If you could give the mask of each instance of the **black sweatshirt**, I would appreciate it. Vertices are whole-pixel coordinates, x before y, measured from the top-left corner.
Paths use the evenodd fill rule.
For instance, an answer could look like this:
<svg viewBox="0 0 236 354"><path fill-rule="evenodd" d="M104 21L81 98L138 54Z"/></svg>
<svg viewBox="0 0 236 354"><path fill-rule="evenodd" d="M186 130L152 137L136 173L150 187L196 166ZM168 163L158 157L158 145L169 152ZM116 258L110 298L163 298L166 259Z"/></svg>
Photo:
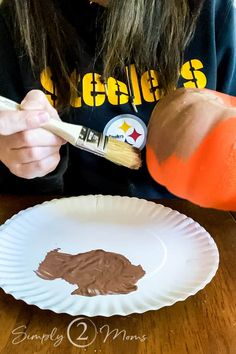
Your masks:
<svg viewBox="0 0 236 354"><path fill-rule="evenodd" d="M118 166L102 158L68 145L61 147L61 160L56 170L41 178L36 178L29 180L17 177L9 172L8 168L0 163L0 192L27 193L58 193L70 195L90 194L97 194L126 195L147 198L173 197L166 189L152 180L148 173L145 162L145 145L148 121L152 111L159 98L158 84L155 70L148 70L139 77L133 65L127 68L127 77L123 79L109 78L107 94L100 80L101 73L98 68L94 68L92 55L95 44L94 37L87 25L93 23L95 14L94 5L90 6L87 1L80 0L75 2L61 1L62 10L65 16L78 30L85 41L88 49L86 55L91 58L86 68L81 69L78 87L78 98L68 114L62 115L62 119L68 122L80 124L116 137L142 149L143 159L143 167L137 171ZM232 0L206 0L199 19L196 32L191 42L185 52L184 61L178 86L208 88L236 96L236 10ZM45 72L34 79L28 61L14 50L12 32L6 19L3 8L0 12L0 95L20 102L30 89L40 89L44 91L52 104L56 97L53 91L53 84L49 74Z"/></svg>

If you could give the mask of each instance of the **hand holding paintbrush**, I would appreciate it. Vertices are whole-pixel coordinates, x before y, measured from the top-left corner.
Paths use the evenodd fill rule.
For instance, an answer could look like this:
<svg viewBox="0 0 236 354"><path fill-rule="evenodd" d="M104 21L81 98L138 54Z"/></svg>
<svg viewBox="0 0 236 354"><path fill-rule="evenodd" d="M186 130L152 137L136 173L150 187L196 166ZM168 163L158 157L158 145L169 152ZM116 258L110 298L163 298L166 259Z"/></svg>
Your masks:
<svg viewBox="0 0 236 354"><path fill-rule="evenodd" d="M58 116L55 110L51 107L43 93L39 91L32 91L27 95L34 96L33 101L38 101L40 107L40 100L48 107L47 111L52 118L40 126L48 131L53 133L79 148L103 157L117 164L133 169L137 169L141 166L140 154L139 150L126 143L117 140L111 137L107 137L102 134L82 126L65 123L59 120ZM30 105L23 101L20 105L10 100L0 96L0 111L6 111L8 110L13 111L26 109L31 111L38 110L36 106L34 108L34 103Z"/></svg>

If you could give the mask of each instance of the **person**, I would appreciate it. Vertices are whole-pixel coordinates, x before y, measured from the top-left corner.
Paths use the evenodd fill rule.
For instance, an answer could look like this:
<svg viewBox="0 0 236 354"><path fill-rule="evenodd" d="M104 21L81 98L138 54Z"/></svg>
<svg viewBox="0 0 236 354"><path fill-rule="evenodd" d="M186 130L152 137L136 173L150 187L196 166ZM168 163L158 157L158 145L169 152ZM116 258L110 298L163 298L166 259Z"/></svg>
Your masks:
<svg viewBox="0 0 236 354"><path fill-rule="evenodd" d="M45 193L71 195L90 194L101 194L124 195L150 199L175 196L150 176L145 160L145 147L148 123L153 110L162 96L167 94L177 87L194 88L206 88L236 96L236 41L235 8L232 0L164 0L102 0L90 2L86 0L50 0L46 2L35 0L3 0L0 9L0 95L21 103L21 110L16 112L0 111L0 191L16 193ZM115 165L104 159L66 144L62 139L40 127L48 119L48 115L71 123L84 125L132 144L142 150L143 162L142 168L136 171Z"/></svg>

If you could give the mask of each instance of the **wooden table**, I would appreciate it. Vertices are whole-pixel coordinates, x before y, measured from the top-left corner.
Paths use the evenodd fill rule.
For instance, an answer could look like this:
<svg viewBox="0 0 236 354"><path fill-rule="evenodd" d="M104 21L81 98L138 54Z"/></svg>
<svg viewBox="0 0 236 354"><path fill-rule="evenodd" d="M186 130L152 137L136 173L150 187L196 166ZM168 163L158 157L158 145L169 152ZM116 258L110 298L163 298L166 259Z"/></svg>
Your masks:
<svg viewBox="0 0 236 354"><path fill-rule="evenodd" d="M211 234L219 248L220 256L220 267L214 279L201 291L183 302L179 302L170 307L163 308L157 311L149 311L143 314L133 314L128 316L98 317L78 319L80 316L73 317L65 314L56 314L48 310L41 310L35 306L26 305L23 301L15 300L12 296L0 291L0 318L1 322L0 339L0 353L18 354L23 353L57 353L68 354L72 353L141 354L236 354L236 348L236 221L233 213L204 209L180 200L160 200L162 204L169 206L191 217L198 222ZM53 198L29 196L25 197L0 195L0 224L4 221L19 210ZM88 337L87 343L94 338L95 326L98 333L93 343L83 348L77 347L68 340L67 329L72 320L77 320L74 325L84 321L86 325L80 324L77 328L77 336ZM72 340L76 342L76 335ZM20 335L15 333L25 332ZM110 336L106 335L111 332Z"/></svg>

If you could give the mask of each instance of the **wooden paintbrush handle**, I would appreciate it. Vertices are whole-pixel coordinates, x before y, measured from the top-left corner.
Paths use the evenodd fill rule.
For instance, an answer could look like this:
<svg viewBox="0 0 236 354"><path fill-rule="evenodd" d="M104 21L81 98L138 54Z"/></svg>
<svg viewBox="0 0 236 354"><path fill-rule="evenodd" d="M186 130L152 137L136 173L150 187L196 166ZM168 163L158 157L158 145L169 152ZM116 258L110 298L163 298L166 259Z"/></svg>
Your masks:
<svg viewBox="0 0 236 354"><path fill-rule="evenodd" d="M17 103L13 101L2 96L0 96L0 110L9 110L14 111L19 109L20 105Z"/></svg>
<svg viewBox="0 0 236 354"><path fill-rule="evenodd" d="M81 132L82 126L67 123L54 119L50 119L48 122L44 123L41 127L59 136L73 145L75 145Z"/></svg>

